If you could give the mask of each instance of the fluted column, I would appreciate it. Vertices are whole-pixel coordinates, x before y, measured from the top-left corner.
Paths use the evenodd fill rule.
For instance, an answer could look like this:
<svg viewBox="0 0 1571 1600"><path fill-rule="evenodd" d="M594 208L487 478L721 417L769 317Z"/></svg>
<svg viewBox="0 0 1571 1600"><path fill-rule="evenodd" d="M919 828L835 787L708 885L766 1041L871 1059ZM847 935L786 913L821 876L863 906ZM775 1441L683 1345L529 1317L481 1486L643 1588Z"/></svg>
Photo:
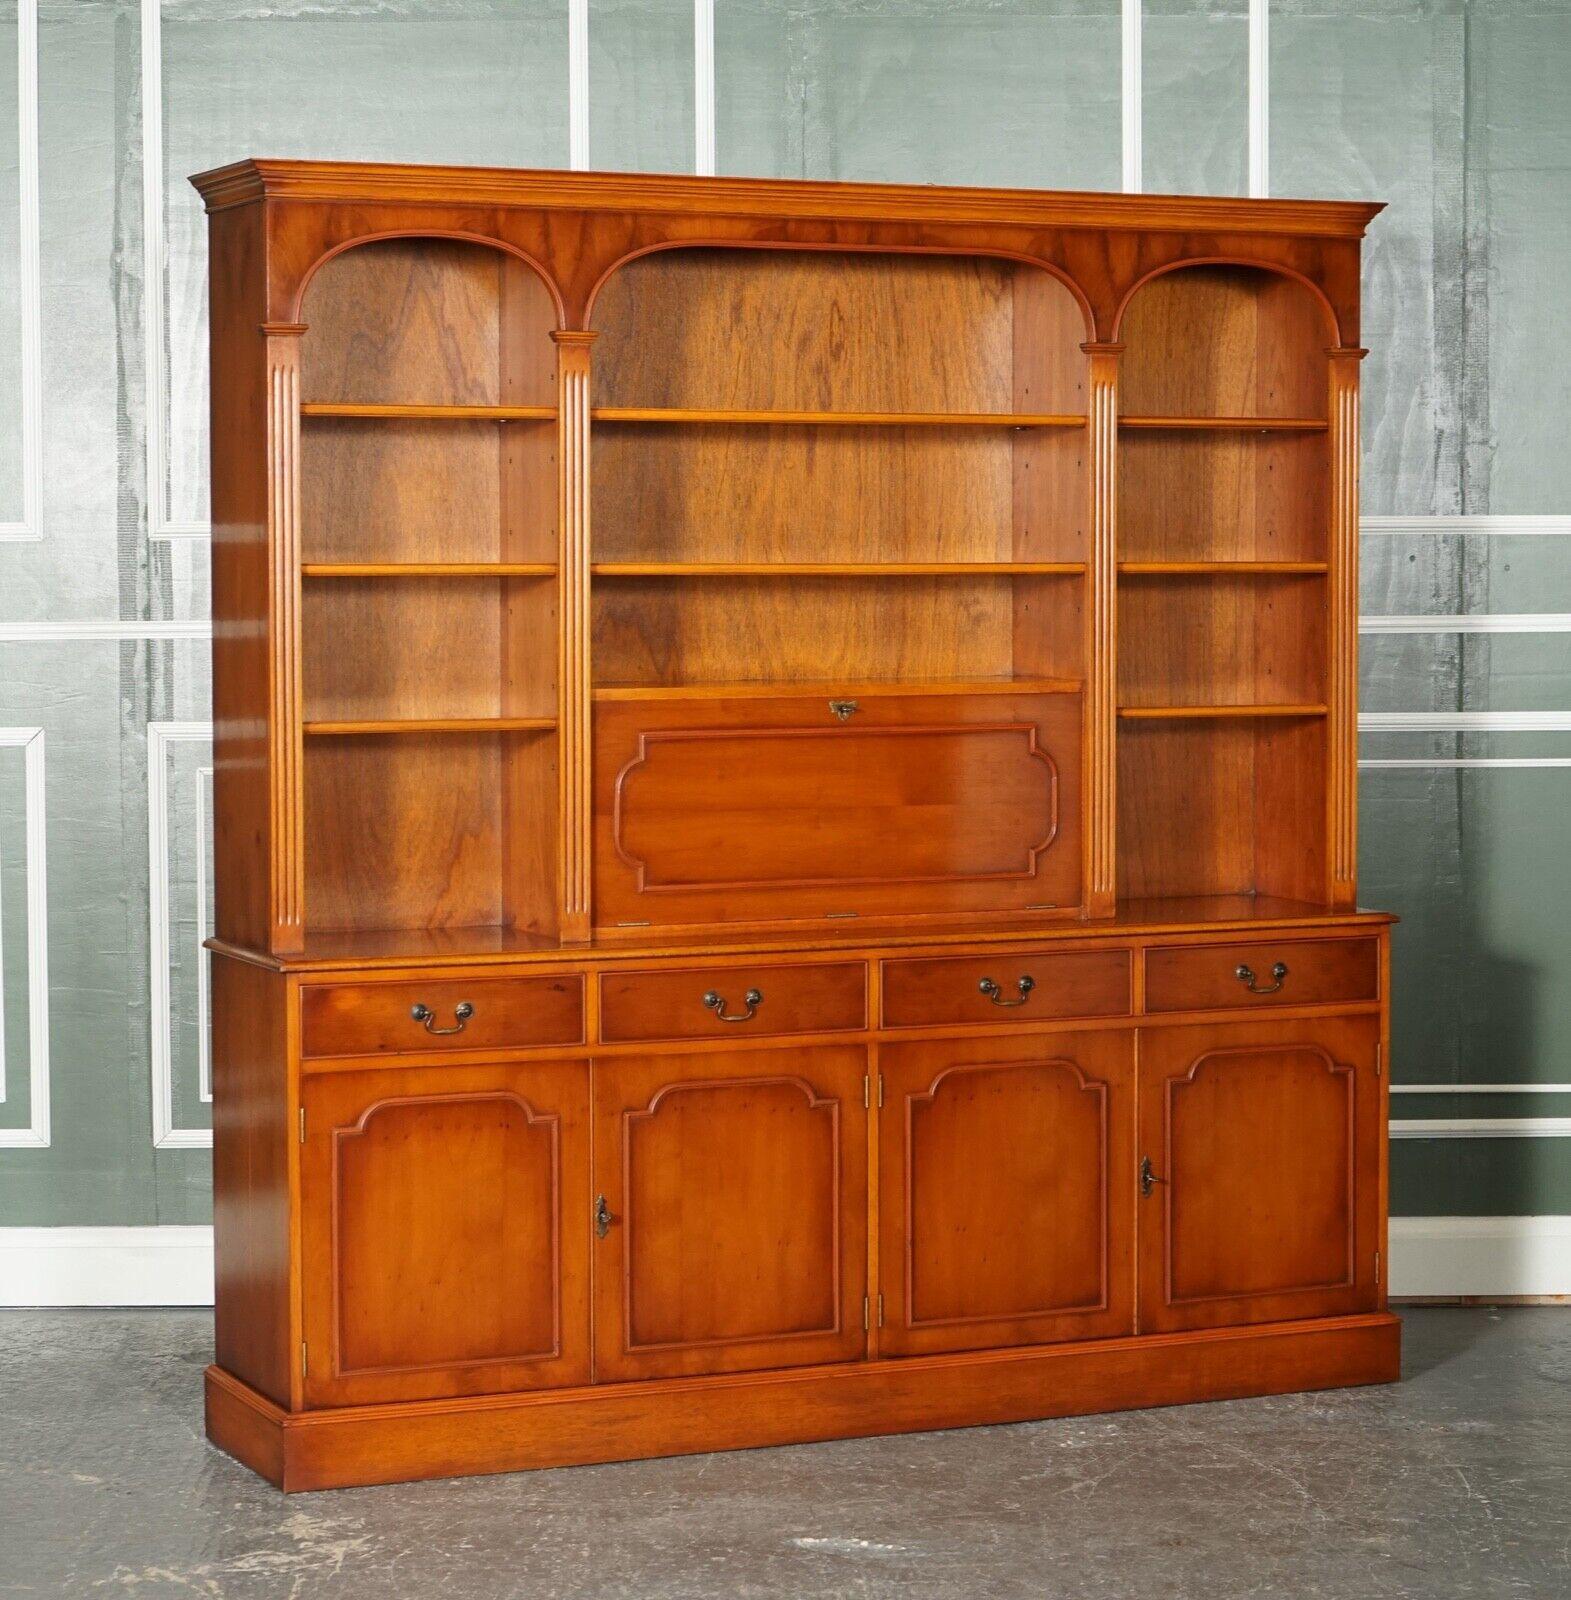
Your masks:
<svg viewBox="0 0 1571 1600"><path fill-rule="evenodd" d="M273 323L262 326L266 349L267 393L266 443L267 467L268 632L269 716L267 759L271 840L269 896L270 947L276 953L298 952L304 945L303 768L301 691L300 460L300 336L306 331L304 325Z"/></svg>
<svg viewBox="0 0 1571 1600"><path fill-rule="evenodd" d="M1086 693L1088 824L1085 843L1085 880L1089 914L1094 917L1113 915L1116 905L1117 721L1116 614L1118 375L1122 344L1090 343L1081 346L1088 358L1088 473L1090 506L1087 580Z"/></svg>
<svg viewBox="0 0 1571 1600"><path fill-rule="evenodd" d="M1329 434L1331 502L1328 542L1330 627L1327 672L1327 899L1336 908L1351 908L1357 903L1357 736L1359 497L1360 431L1359 364L1368 351L1356 347L1329 350Z"/></svg>
<svg viewBox="0 0 1571 1600"><path fill-rule="evenodd" d="M557 346L559 467L558 546L558 633L559 902L561 939L569 944L589 941L591 924L591 697L590 634L590 391L592 331L562 330L552 334Z"/></svg>

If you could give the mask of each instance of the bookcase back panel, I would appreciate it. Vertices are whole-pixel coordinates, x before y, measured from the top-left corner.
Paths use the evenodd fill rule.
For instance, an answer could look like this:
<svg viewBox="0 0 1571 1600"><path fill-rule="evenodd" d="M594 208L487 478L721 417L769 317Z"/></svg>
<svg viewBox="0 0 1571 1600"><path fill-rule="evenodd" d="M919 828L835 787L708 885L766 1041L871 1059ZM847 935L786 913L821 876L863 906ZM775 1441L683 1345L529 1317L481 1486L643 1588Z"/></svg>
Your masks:
<svg viewBox="0 0 1571 1600"><path fill-rule="evenodd" d="M1014 456L1016 432L979 428L788 426L651 426L597 422L594 429L593 478L596 559L603 561L765 562L984 561L1013 559L1015 537ZM1052 513L1064 497L1045 494L1021 510L1022 533L1040 547L1053 539Z"/></svg>
<svg viewBox="0 0 1571 1600"><path fill-rule="evenodd" d="M1013 634L1017 598L1034 592L1045 618L1021 626L1030 636L1019 652L1028 675L1079 676L1078 578L938 577L934 578L650 578L598 583L593 603L593 656L597 682L671 685L756 681L910 680L1004 678L1018 675Z"/></svg>
<svg viewBox="0 0 1571 1600"><path fill-rule="evenodd" d="M504 923L504 736L485 733L435 736L345 737L309 741L305 764L307 917L312 930L328 931L497 925Z"/></svg>
<svg viewBox="0 0 1571 1600"><path fill-rule="evenodd" d="M423 579L417 582L371 578L309 583L304 589L302 619L304 720L397 719L555 715L554 656L554 584L542 579Z"/></svg>
<svg viewBox="0 0 1571 1600"><path fill-rule="evenodd" d="M1118 872L1121 897L1208 896L1257 893L1310 902L1323 902L1325 877L1325 724L1322 718L1122 722L1118 742Z"/></svg>
<svg viewBox="0 0 1571 1600"><path fill-rule="evenodd" d="M621 701L598 707L595 753L597 918L600 922L713 923L819 918L837 912L889 914L1079 905L1080 695L913 695L871 697L842 716L825 697Z"/></svg>
<svg viewBox="0 0 1571 1600"><path fill-rule="evenodd" d="M782 410L1010 412L1026 397L1034 409L1079 411L1084 321L1071 293L1049 274L1011 262L978 257L808 251L695 249L658 251L622 266L603 287L595 305L597 398L599 405ZM1024 346L1017 355L1017 320Z"/></svg>
<svg viewBox="0 0 1571 1600"><path fill-rule="evenodd" d="M1125 429L1119 439L1119 555L1128 561L1325 560L1328 517L1327 447L1324 433L1276 434Z"/></svg>
<svg viewBox="0 0 1571 1600"><path fill-rule="evenodd" d="M1180 268L1152 279L1134 294L1123 316L1119 334L1126 347L1120 374L1120 407L1125 415L1325 418L1328 400L1326 347L1336 341L1322 304L1307 286L1276 273L1249 267L1207 265Z"/></svg>
<svg viewBox="0 0 1571 1600"><path fill-rule="evenodd" d="M306 402L478 405L550 405L554 395L554 351L549 335L556 317L545 283L519 259L489 246L441 238L396 238L360 245L331 258L314 276L302 301L301 387Z"/></svg>
<svg viewBox="0 0 1571 1600"><path fill-rule="evenodd" d="M1126 579L1119 588L1119 697L1121 706L1312 705L1324 703L1326 618L1324 583L1320 576L1204 576Z"/></svg>
<svg viewBox="0 0 1571 1600"><path fill-rule="evenodd" d="M496 425L452 422L307 418L301 429L301 543L305 562L484 562L502 560L501 443Z"/></svg>

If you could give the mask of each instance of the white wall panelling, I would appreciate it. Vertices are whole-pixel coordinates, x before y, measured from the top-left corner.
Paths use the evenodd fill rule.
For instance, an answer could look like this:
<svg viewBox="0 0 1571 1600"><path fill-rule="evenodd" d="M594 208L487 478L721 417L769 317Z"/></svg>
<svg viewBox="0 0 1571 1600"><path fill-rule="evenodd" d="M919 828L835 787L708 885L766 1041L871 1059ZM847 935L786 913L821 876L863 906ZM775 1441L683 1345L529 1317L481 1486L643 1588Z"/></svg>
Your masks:
<svg viewBox="0 0 1571 1600"><path fill-rule="evenodd" d="M1571 536L1571 515L1515 515L1458 514L1454 515L1398 516L1365 516L1360 519L1361 532L1365 535L1404 536L1452 535L1457 536Z"/></svg>
<svg viewBox="0 0 1571 1600"><path fill-rule="evenodd" d="M176 1128L174 1114L174 1068L172 1047L170 822L168 764L169 746L182 742L210 743L211 724L198 722L155 722L148 725L148 788L151 1096L153 1141L159 1149L211 1147L211 1129ZM207 1042L209 1023L205 974L208 956L199 946L206 935L206 880L205 857L208 815L205 784L212 771L210 766L199 769L194 819L198 868L197 873L199 1085L202 1099L210 1100Z"/></svg>
<svg viewBox="0 0 1571 1600"><path fill-rule="evenodd" d="M0 728L0 748L21 749L24 766L24 849L26 894L29 1096L29 1121L25 1127L0 1128L0 1148L48 1148L50 1141L48 925L45 806L45 730L41 727ZM0 1019L0 1103L6 1099L3 1019Z"/></svg>
<svg viewBox="0 0 1571 1600"><path fill-rule="evenodd" d="M0 522L0 541L36 541L42 539L42 311L40 258L41 223L39 185L37 0L17 0L16 34L17 38L19 296L16 310L20 331L20 432L22 505L20 520Z"/></svg>
<svg viewBox="0 0 1571 1600"><path fill-rule="evenodd" d="M574 170L586 170L590 167L589 118L589 0L568 0L568 33L569 55L568 80L569 167Z"/></svg>
<svg viewBox="0 0 1571 1600"><path fill-rule="evenodd" d="M714 175L717 170L715 20L715 0L694 0L694 94L695 116L695 174Z"/></svg>
<svg viewBox="0 0 1571 1600"><path fill-rule="evenodd" d="M1248 15L1248 192L1251 197L1266 197L1270 193L1269 170L1269 0L1249 0Z"/></svg>
<svg viewBox="0 0 1571 1600"><path fill-rule="evenodd" d="M1143 187L1143 40L1142 32L1143 0L1121 0L1121 105L1122 127L1122 185L1125 192L1140 193Z"/></svg>

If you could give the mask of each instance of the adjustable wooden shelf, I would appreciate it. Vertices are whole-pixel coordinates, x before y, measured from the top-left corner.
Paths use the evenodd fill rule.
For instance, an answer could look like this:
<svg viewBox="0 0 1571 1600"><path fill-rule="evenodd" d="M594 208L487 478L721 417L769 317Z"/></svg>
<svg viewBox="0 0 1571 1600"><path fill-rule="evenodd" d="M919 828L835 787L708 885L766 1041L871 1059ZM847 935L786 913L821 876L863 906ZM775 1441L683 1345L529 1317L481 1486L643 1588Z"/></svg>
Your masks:
<svg viewBox="0 0 1571 1600"><path fill-rule="evenodd" d="M218 1362L208 1373L209 1435L284 1488L308 1488L1035 1417L1395 1378L1399 1331L1384 1302L1388 917L1355 909L1358 249L1375 206L250 161L199 177L211 223L217 892L213 979Z"/></svg>

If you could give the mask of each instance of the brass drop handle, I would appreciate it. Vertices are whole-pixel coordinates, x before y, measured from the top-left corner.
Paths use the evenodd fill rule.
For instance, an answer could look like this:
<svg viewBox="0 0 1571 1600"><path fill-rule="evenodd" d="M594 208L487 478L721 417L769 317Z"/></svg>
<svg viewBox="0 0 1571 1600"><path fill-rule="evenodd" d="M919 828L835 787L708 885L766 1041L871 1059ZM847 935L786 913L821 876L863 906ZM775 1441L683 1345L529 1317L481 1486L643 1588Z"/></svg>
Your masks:
<svg viewBox="0 0 1571 1600"><path fill-rule="evenodd" d="M725 1009L726 1003L724 999L717 991L709 990L702 996L702 1004L714 1012L719 1020L725 1023L745 1023L753 1018L764 997L758 988L749 988L744 995L745 1012L737 1014L728 1014Z"/></svg>
<svg viewBox="0 0 1571 1600"><path fill-rule="evenodd" d="M1270 975L1274 981L1270 986L1261 986L1257 983L1255 974L1249 966L1241 964L1235 969L1235 975L1251 994L1267 995L1279 992L1289 971L1286 964L1279 961L1272 966Z"/></svg>
<svg viewBox="0 0 1571 1600"><path fill-rule="evenodd" d="M597 1237L604 1239L607 1235L614 1219L608 1207L606 1196L602 1193L596 1196L593 1218Z"/></svg>
<svg viewBox="0 0 1571 1600"><path fill-rule="evenodd" d="M472 1003L463 1000L454 1007L455 1025L450 1027L439 1027L434 1025L436 1014L431 1008L422 1003L417 1003L412 1006L410 1014L412 1019L423 1024L427 1032L436 1035L450 1035L462 1032L475 1009Z"/></svg>
<svg viewBox="0 0 1571 1600"><path fill-rule="evenodd" d="M989 998L992 1004L1002 1007L1017 1007L1025 1004L1035 987L1034 979L1029 975L1022 975L1016 984L1018 998L1004 999L999 985L990 977L981 978L978 986L981 993Z"/></svg>
<svg viewBox="0 0 1571 1600"><path fill-rule="evenodd" d="M1158 1177L1155 1173L1151 1158L1147 1156L1141 1159L1139 1170L1140 1190L1142 1197L1149 1197L1157 1184L1166 1183L1165 1179Z"/></svg>

